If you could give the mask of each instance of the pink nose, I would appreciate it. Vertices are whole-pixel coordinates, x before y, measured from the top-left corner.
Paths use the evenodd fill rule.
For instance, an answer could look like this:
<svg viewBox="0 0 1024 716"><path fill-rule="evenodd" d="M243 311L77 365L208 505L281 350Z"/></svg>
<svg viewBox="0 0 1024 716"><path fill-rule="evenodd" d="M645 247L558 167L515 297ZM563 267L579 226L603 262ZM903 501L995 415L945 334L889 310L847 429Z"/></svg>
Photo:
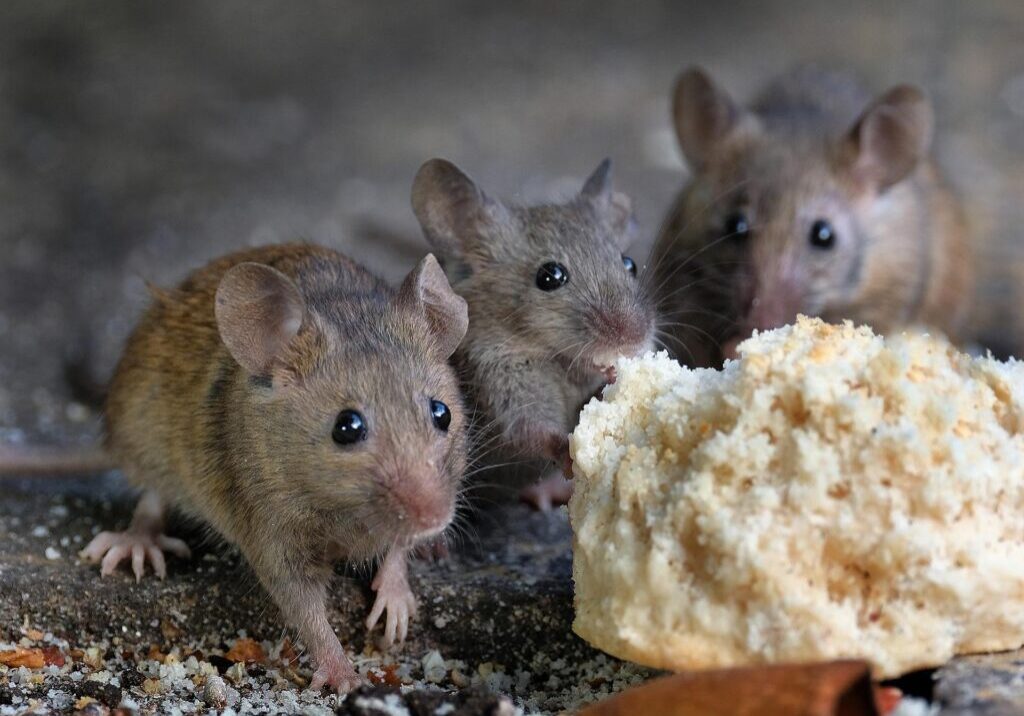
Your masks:
<svg viewBox="0 0 1024 716"><path fill-rule="evenodd" d="M649 319L637 311L615 310L597 310L594 315L594 321L595 327L608 344L620 346L638 346L646 340L649 332Z"/></svg>
<svg viewBox="0 0 1024 716"><path fill-rule="evenodd" d="M446 491L434 488L429 483L410 477L397 485L392 492L399 521L405 523L409 531L418 533L439 531L445 528L452 518L453 510L452 500L448 496Z"/></svg>

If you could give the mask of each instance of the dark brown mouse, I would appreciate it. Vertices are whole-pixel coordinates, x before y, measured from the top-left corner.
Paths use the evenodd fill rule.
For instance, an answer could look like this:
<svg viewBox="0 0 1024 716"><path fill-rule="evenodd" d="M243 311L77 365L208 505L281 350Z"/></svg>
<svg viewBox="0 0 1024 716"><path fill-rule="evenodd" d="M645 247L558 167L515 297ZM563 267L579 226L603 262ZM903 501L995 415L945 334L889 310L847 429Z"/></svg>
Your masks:
<svg viewBox="0 0 1024 716"><path fill-rule="evenodd" d="M514 477L509 469L498 479L506 485L547 472L540 485L528 488L525 497L542 508L567 498L568 434L575 425L580 408L609 379L614 361L620 356L632 356L652 348L655 311L636 263L624 254L635 235L630 199L612 188L610 161L603 162L574 197L565 202L527 206L509 205L482 192L468 176L448 161L433 158L422 166L414 181L411 204L429 243L439 256L454 290L468 302L469 328L455 358L476 416L477 440L488 452L485 463L494 465L525 460Z"/></svg>
<svg viewBox="0 0 1024 716"><path fill-rule="evenodd" d="M935 328L957 339L970 309L974 278L972 250L961 207L929 158L934 122L931 105L919 89L901 84L872 99L848 76L803 68L772 83L748 108L738 104L702 70L693 67L678 77L672 107L676 135L693 174L668 216L653 253L658 300L671 336L667 342L680 359L696 366L715 366L734 354L736 344L756 329L769 329L792 322L798 313L869 324L882 333L911 324Z"/></svg>
<svg viewBox="0 0 1024 716"><path fill-rule="evenodd" d="M344 693L359 679L328 621L325 602L334 559L382 560L372 584L377 597L366 624L371 629L386 610L385 640L404 639L415 604L406 576L406 556L415 545L438 536L452 520L466 461L466 423L457 377L448 360L467 330L466 303L452 291L433 255L425 257L396 291L341 254L324 248L295 244L254 249L225 256L192 274L176 290L156 292L155 300L131 336L111 383L106 409L108 451L132 482L145 490L126 532L101 532L82 553L108 574L127 558L140 578L147 560L160 577L165 573L164 551L187 556L186 544L164 534L164 511L172 505L205 522L238 547L310 651L316 666L312 689L327 685Z"/></svg>

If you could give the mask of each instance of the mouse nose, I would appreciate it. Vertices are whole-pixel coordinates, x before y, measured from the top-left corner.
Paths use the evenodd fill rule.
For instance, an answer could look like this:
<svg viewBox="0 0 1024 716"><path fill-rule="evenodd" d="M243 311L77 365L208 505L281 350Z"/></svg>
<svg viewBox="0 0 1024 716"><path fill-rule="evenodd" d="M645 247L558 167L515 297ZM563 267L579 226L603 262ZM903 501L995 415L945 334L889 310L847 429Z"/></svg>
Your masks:
<svg viewBox="0 0 1024 716"><path fill-rule="evenodd" d="M651 318L645 315L642 311L625 308L599 309L593 313L592 322L603 343L609 346L636 348L636 352L642 350L649 340Z"/></svg>
<svg viewBox="0 0 1024 716"><path fill-rule="evenodd" d="M417 536L429 536L439 533L445 529L455 514L453 500L448 491L437 486L437 481L428 479L415 475L406 475L392 483L394 487L391 491L397 518L404 531Z"/></svg>

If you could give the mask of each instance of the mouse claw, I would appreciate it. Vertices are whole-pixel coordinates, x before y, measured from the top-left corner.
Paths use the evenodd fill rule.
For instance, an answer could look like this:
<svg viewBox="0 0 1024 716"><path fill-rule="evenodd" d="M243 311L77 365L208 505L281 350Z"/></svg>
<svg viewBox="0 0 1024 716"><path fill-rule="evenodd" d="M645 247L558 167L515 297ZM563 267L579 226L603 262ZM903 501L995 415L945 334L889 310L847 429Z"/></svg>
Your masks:
<svg viewBox="0 0 1024 716"><path fill-rule="evenodd" d="M191 554L183 541L160 534L154 535L144 531L135 531L129 530L121 533L101 532L78 554L87 561L101 564L101 576L108 576L114 573L120 563L128 559L137 582L141 581L145 571L145 565L148 559L156 576L161 579L166 578L166 563L163 552L165 550L179 557L187 557Z"/></svg>

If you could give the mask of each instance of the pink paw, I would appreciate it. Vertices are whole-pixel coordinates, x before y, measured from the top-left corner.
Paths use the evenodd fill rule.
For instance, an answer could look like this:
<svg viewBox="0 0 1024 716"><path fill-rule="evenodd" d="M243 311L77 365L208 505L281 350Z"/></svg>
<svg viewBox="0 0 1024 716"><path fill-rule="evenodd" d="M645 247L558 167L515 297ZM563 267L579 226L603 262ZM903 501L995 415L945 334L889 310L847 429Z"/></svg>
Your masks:
<svg viewBox="0 0 1024 716"><path fill-rule="evenodd" d="M148 559L156 575L161 579L166 577L165 551L182 558L190 558L190 550L182 540L162 534L154 534L129 530L124 532L100 532L80 553L81 557L93 563L101 562L101 576L109 576L123 560L130 557L133 572L138 583L144 574L145 563Z"/></svg>
<svg viewBox="0 0 1024 716"><path fill-rule="evenodd" d="M523 488L520 492L520 500L527 503L537 510L545 512L551 510L553 506L567 504L573 493L573 484L559 472L548 476L536 483Z"/></svg>
<svg viewBox="0 0 1024 716"><path fill-rule="evenodd" d="M423 561L431 561L436 562L445 560L449 558L451 553L447 543L443 536L439 536L415 547L413 554L416 559Z"/></svg>
<svg viewBox="0 0 1024 716"><path fill-rule="evenodd" d="M417 613L417 604L403 572L399 575L387 570L381 570L375 578L371 586L377 593L374 604L366 621L366 628L371 632L385 611L387 612L384 631L384 642L387 646L404 641L408 633L409 622Z"/></svg>
<svg viewBox="0 0 1024 716"><path fill-rule="evenodd" d="M343 651L340 655L333 655L319 663L310 683L310 688L315 691L320 691L326 685L341 696L356 688L362 680Z"/></svg>

